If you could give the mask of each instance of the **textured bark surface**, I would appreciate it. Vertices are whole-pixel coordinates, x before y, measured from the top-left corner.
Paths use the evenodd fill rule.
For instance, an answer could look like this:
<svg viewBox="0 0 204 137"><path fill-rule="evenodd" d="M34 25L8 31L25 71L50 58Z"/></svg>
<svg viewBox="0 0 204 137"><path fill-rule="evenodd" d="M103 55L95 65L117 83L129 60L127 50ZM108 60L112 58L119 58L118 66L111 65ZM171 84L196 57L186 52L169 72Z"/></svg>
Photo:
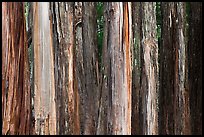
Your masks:
<svg viewBox="0 0 204 137"><path fill-rule="evenodd" d="M41 3L33 3L33 17L34 29L33 33L34 51L34 111L35 125L34 134L38 134L42 135L46 134L56 134L56 97L55 92L54 69L54 59L53 54L52 27L49 12L49 4L48 2L45 2Z"/></svg>
<svg viewBox="0 0 204 137"><path fill-rule="evenodd" d="M189 35L188 52L189 72L189 82L190 98L190 102L191 120L191 128L192 134L197 135L202 135L202 3L196 2L191 2L190 5L189 27Z"/></svg>
<svg viewBox="0 0 204 137"><path fill-rule="evenodd" d="M28 55L26 37L26 30L23 3L3 2L2 5L2 134L2 135L30 134L31 124L31 104L29 72Z"/></svg>
<svg viewBox="0 0 204 137"><path fill-rule="evenodd" d="M84 73L84 69L83 62L84 62L83 57L83 49L82 42L83 44L82 37L82 2L75 2L74 5L74 32L75 38L74 36L75 41L74 54L74 64L75 68L74 71L75 83L78 93L79 100L78 105L78 111L80 119L80 133L78 134L83 134L84 130L84 125L85 127L84 120L85 122L85 117L83 117L85 110L83 109L85 109L84 105L86 105L86 103L82 96L83 95L84 95L85 90L84 77L85 77Z"/></svg>
<svg viewBox="0 0 204 137"><path fill-rule="evenodd" d="M26 21L27 29L27 36L28 50L29 62L30 78L30 82L31 98L31 108L32 116L31 114L32 124L31 134L34 129L34 122L33 124L34 120L34 47L32 37L33 39L33 13L32 2L27 2L27 17Z"/></svg>
<svg viewBox="0 0 204 137"><path fill-rule="evenodd" d="M141 39L142 45L142 65L142 80L141 78L142 84L142 90L141 88L142 96L142 103L143 123L143 134L148 135L153 135L158 134L158 83L158 46L156 38L156 3L154 2L144 2L146 3L142 3L142 37L142 41Z"/></svg>
<svg viewBox="0 0 204 137"><path fill-rule="evenodd" d="M160 134L190 134L189 107L189 96L188 87L185 87L185 83L186 79L185 80L186 53L185 34L184 30L185 30L184 26L185 20L185 12L184 3L180 2L179 3L175 2L176 3L162 3L162 23L163 21L162 28L162 32L161 59L161 80L160 105L161 103L160 110Z"/></svg>
<svg viewBox="0 0 204 137"><path fill-rule="evenodd" d="M98 55L97 44L97 37L96 10L96 2L83 2L82 5L82 23L83 21L82 30L82 38L83 44L82 42L83 50L83 58L84 76L84 81L83 81L85 85L84 90L84 92L80 94L80 97L84 100L86 104L82 107L84 107L84 113L82 119L84 119L84 130L82 134L96 134L96 126L98 114L99 94L99 77L98 62L98 58L97 53Z"/></svg>
<svg viewBox="0 0 204 137"><path fill-rule="evenodd" d="M107 116L108 116L107 112L108 108L108 82L107 75L109 71L109 67L106 67L104 66L108 64L108 60L105 60L108 58L107 49L107 40L108 36L109 14L108 15L109 10L106 8L108 8L107 4L109 3L104 3L103 16L104 14L104 32L103 39L102 56L102 63L101 72L102 70L101 78L102 84L101 82L99 101L99 113L98 117L97 130L96 134L98 135L102 135L104 134L106 135L111 133L108 133L108 121Z"/></svg>
<svg viewBox="0 0 204 137"><path fill-rule="evenodd" d="M131 130L131 134L134 135L141 135L143 132L143 127L142 103L141 80L141 55L142 57L141 50L141 43L142 37L141 39L142 34L141 27L141 18L142 20L141 11L141 3L139 2L134 2L132 3L132 7L133 25L133 57L132 64L133 62L132 79L132 117L131 122L135 124L130 124L132 125Z"/></svg>
<svg viewBox="0 0 204 137"><path fill-rule="evenodd" d="M105 131L104 134L131 134L131 74L131 48L132 40L131 42L132 34L132 30L131 25L132 21L131 10L131 3L109 2L110 3L105 3L105 7L104 11L105 15L104 38L103 53L102 57L103 61L103 68L102 66L103 74L103 81L101 105L100 112L104 112L101 116L101 123L102 131Z"/></svg>
<svg viewBox="0 0 204 137"><path fill-rule="evenodd" d="M79 134L79 122L78 109L77 102L78 104L77 95L77 91L74 87L74 61L73 57L74 37L74 3L72 2L53 2L55 3L51 3L52 17L54 23L53 24L54 55L55 55L55 85L57 104L57 114L56 112L57 118L57 134L63 135L64 134Z"/></svg>
<svg viewBox="0 0 204 137"><path fill-rule="evenodd" d="M131 134L135 135L140 134L144 135L167 134L175 135L192 134L202 134L202 10L202 3L170 2L101 2L28 2L22 3L2 2L2 9L2 132L4 134L71 135L79 134L84 135L107 134L112 135ZM156 42L161 32L161 43Z"/></svg>

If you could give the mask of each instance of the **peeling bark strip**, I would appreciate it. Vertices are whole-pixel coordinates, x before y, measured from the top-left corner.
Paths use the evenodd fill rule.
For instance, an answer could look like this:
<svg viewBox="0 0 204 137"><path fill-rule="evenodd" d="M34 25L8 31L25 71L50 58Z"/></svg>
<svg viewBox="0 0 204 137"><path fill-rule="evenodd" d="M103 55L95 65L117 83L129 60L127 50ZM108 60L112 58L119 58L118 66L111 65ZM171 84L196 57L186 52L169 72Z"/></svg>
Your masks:
<svg viewBox="0 0 204 137"><path fill-rule="evenodd" d="M8 2L3 2L2 5L2 134L5 135L9 134L11 135L26 134L30 134L31 124L31 112L30 88L28 56L27 46L26 39L26 30L24 12L24 8L23 3L19 2L20 3Z"/></svg>
<svg viewBox="0 0 204 137"><path fill-rule="evenodd" d="M74 85L74 72L73 57L74 35L74 23L74 11L73 6L74 8L74 3L72 2L53 2L55 3L51 3L51 8L52 12L51 12L53 20L53 30L54 38L53 36L54 43L55 65L55 86L57 102L57 134L63 135L66 134L72 135L75 134L79 134L79 129L78 124L79 122L77 102L78 102L77 97L77 90L75 90Z"/></svg>
<svg viewBox="0 0 204 137"><path fill-rule="evenodd" d="M104 35L103 58L103 62L104 68L102 94L102 105L101 109L105 109L106 113L103 114L102 117L107 117L107 119L104 123L104 129L107 134L131 134L131 53L130 51L132 43L131 39L132 35L131 21L131 3L114 2L105 3L105 22Z"/></svg>
<svg viewBox="0 0 204 137"><path fill-rule="evenodd" d="M35 125L34 134L38 134L42 135L46 134L56 134L56 104L54 77L53 49L52 40L52 29L51 22L49 18L49 4L48 2L38 3L34 2L36 3L33 3L33 14L34 32L33 31L34 50L34 97L35 123Z"/></svg>
<svg viewBox="0 0 204 137"><path fill-rule="evenodd" d="M182 2L177 2L173 3L162 3L162 23L163 21L162 30L162 34L161 59L161 91L160 95L161 97L160 101L161 105L160 118L161 119L160 124L160 134L190 134L189 111L189 95L188 91L185 86L185 70L186 47L184 34L185 34L184 30L185 30L184 26L185 20L184 21L185 10L184 6L186 5Z"/></svg>
<svg viewBox="0 0 204 137"><path fill-rule="evenodd" d="M158 99L158 68L158 45L156 39L156 3L154 2L148 2L142 3L142 41L142 72L142 110L144 115L143 118L143 134L149 135L153 135L158 134Z"/></svg>
<svg viewBox="0 0 204 137"><path fill-rule="evenodd" d="M191 124L191 128L192 134L197 135L202 135L202 37L202 10L202 3L200 2L191 2L190 5L189 25L189 36L188 51L189 71L189 82L190 98Z"/></svg>
<svg viewBox="0 0 204 137"><path fill-rule="evenodd" d="M92 134L96 134L96 125L98 113L99 95L98 97L99 91L99 77L98 62L98 58L97 53L98 55L97 42L97 30L96 9L96 2L83 2L82 5L82 23L83 21L82 30L82 38L83 44L82 42L83 50L83 59L84 75L85 77L83 83L84 81L85 86L84 93L81 93L80 96L84 100L86 104L82 107L84 107L84 113L82 119L84 119L84 130L82 134L86 134L87 135Z"/></svg>

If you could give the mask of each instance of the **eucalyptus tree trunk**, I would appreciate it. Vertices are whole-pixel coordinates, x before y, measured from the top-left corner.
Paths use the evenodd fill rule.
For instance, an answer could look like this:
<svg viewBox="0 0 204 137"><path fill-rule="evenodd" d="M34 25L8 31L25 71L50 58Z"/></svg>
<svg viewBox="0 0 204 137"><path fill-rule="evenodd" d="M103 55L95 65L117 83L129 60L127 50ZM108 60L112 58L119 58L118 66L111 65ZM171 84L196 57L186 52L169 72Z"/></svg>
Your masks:
<svg viewBox="0 0 204 137"><path fill-rule="evenodd" d="M34 130L34 134L38 134L42 135L46 134L55 134L57 133L56 128L57 117L56 116L56 98L55 90L54 67L53 39L52 28L52 23L50 19L50 10L49 3L47 2L38 2L40 3L35 2L34 4L33 2L33 18L34 28L33 32L34 54L34 117L35 121Z"/></svg>
<svg viewBox="0 0 204 137"><path fill-rule="evenodd" d="M31 100L30 87L29 72L29 68L26 31L24 12L24 6L22 2L17 3L13 2L3 2L2 5L2 134L5 135L30 134L31 126Z"/></svg>
<svg viewBox="0 0 204 137"><path fill-rule="evenodd" d="M162 31L161 38L162 36L161 47L161 53L160 57L161 63L161 80L160 105L161 103L160 112L160 134L190 134L189 107L189 93L188 88L185 83L186 82L186 68L185 70L186 64L186 50L185 27L185 7L184 9L185 4L182 2L175 2L173 3L162 3L161 7L162 13Z"/></svg>
<svg viewBox="0 0 204 137"><path fill-rule="evenodd" d="M72 2L55 2L51 4L53 27L54 58L55 68L55 79L56 101L56 109L58 110L56 114L57 116L57 134L71 134L71 135L75 134L79 134L79 124L78 105L77 105L79 101L77 99L78 93L76 88L74 88L74 68L75 70L74 63L73 55L74 41L74 3Z"/></svg>
<svg viewBox="0 0 204 137"><path fill-rule="evenodd" d="M102 66L103 74L103 82L101 99L100 112L99 127L104 128L97 134L131 134L131 81L131 62L132 30L131 26L132 21L131 10L131 3L127 2L121 3L123 2L105 2L104 13L105 13L104 17L105 21L104 30L104 38L102 58L103 62L103 68Z"/></svg>
<svg viewBox="0 0 204 137"><path fill-rule="evenodd" d="M188 52L189 74L189 80L190 100L190 104L191 128L192 134L197 135L202 135L202 24L202 3L200 2L191 2L190 5L189 25L189 33Z"/></svg>
<svg viewBox="0 0 204 137"><path fill-rule="evenodd" d="M84 92L80 94L80 97L84 100L86 104L82 107L84 107L84 111L82 119L84 119L85 120L83 124L84 130L83 128L82 134L87 134L85 135L92 134L96 134L96 126L98 114L99 94L99 77L98 62L98 58L97 53L98 55L97 42L97 29L96 2L83 2L82 5L82 23L83 21L82 30L82 37L83 57L84 78Z"/></svg>
<svg viewBox="0 0 204 137"><path fill-rule="evenodd" d="M143 123L143 134L148 135L153 135L158 134L158 83L158 46L156 38L156 2L144 2L146 3L142 3L142 25L141 29L142 33L141 39L142 45L142 64L141 62L142 68L142 80L141 78L142 83L141 87L142 97L142 103Z"/></svg>
<svg viewBox="0 0 204 137"><path fill-rule="evenodd" d="M80 134L82 134L84 133L85 123L84 125L85 117L84 115L85 111L85 107L84 107L86 104L86 100L83 99L83 95L85 94L85 85L84 80L85 82L84 68L83 61L84 63L83 54L83 49L82 42L83 44L82 37L82 2L75 2L74 5L74 40L75 44L74 49L74 65L75 67L74 72L74 76L76 81L75 83L78 93L79 104L78 105L79 109L78 110L80 121Z"/></svg>
<svg viewBox="0 0 204 137"><path fill-rule="evenodd" d="M132 64L133 62L132 79L132 115L131 122L135 124L131 124L131 134L134 135L139 135L143 134L143 123L142 106L142 101L141 82L141 55L142 57L141 50L142 47L141 44L142 37L141 39L142 34L141 27L141 20L142 18L141 13L142 8L141 7L142 3L138 2L133 2L132 5L132 14L133 18L132 22L133 22L132 26L133 32L133 56Z"/></svg>

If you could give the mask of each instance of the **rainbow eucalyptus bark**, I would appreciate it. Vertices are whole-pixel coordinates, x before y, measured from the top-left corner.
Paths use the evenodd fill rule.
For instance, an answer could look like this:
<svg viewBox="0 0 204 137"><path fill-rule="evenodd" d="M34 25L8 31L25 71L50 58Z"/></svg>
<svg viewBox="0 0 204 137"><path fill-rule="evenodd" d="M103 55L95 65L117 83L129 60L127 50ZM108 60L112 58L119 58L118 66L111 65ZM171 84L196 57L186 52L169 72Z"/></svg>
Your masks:
<svg viewBox="0 0 204 137"><path fill-rule="evenodd" d="M17 3L13 2L3 2L2 5L2 135L9 134L13 135L22 134L30 134L31 126L31 104L29 72L28 52L27 47L26 28L25 23L24 10L24 6L22 2Z"/></svg>

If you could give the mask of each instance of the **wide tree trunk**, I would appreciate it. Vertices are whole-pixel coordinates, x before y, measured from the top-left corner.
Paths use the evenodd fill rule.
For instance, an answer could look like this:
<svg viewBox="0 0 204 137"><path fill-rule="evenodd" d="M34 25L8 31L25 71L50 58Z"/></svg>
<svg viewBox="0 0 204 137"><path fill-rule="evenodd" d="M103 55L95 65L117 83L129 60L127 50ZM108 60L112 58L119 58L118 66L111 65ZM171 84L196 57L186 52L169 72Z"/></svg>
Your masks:
<svg viewBox="0 0 204 137"><path fill-rule="evenodd" d="M142 20L142 25L141 29L142 33L141 39L142 53L142 58L141 56L142 62L141 64L142 68L142 76L141 80L142 82L141 84L142 102L143 124L143 134L148 135L153 135L158 134L158 84L159 86L158 79L158 46L156 38L156 2L144 2L146 3L142 3L142 16L141 14Z"/></svg>
<svg viewBox="0 0 204 137"><path fill-rule="evenodd" d="M56 101L56 109L58 110L56 114L57 116L57 134L79 134L79 124L78 109L77 102L78 104L77 95L77 89L74 88L74 61L73 57L74 37L74 3L72 2L53 2L55 3L51 3L51 11L53 23L53 37L54 49L55 75L55 79Z"/></svg>
<svg viewBox="0 0 204 137"><path fill-rule="evenodd" d="M202 135L202 24L202 3L196 2L191 2L190 5L189 25L189 33L188 52L189 74L189 82L190 98L191 124L191 128L192 134L197 135Z"/></svg>
<svg viewBox="0 0 204 137"><path fill-rule="evenodd" d="M185 77L186 71L185 73L186 61L186 50L185 27L185 4L182 2L177 2L173 3L161 3L162 18L161 51L160 59L161 61L161 79L160 102L160 134L190 134L189 111L189 93L188 88L185 83L186 81Z"/></svg>
<svg viewBox="0 0 204 137"><path fill-rule="evenodd" d="M202 35L202 3L188 3L190 12L186 14L186 2L161 2L161 45L158 50L156 18L156 2L104 2L104 14L101 19L104 19L104 26L101 20L97 24L97 11L101 12L101 4L98 8L97 2L45 2L41 3L35 2L25 2L26 6L21 2L2 2L2 134L38 134L43 135L56 134L65 135L84 134L88 135L99 134L109 134L113 135L124 134L141 134L145 135L166 134L202 134ZM101 33L97 33L97 25L103 28L103 47L97 42L97 38L101 39ZM98 64L101 60L100 69ZM102 57L100 51L102 47Z"/></svg>
<svg viewBox="0 0 204 137"><path fill-rule="evenodd" d="M33 18L34 28L33 32L34 54L34 111L35 125L34 134L38 134L42 135L47 134L56 134L56 117L56 97L55 90L54 71L53 40L52 27L50 17L51 17L49 13L50 13L49 3L47 2L39 3L35 2L34 4L33 2Z"/></svg>
<svg viewBox="0 0 204 137"><path fill-rule="evenodd" d="M103 52L102 56L103 64L102 68L103 74L103 82L101 104L100 108L100 112L103 112L99 121L103 125L99 126L102 127L105 134L131 134L131 81L131 52L132 40L131 42L132 34L132 29L131 3L125 2L126 3L118 2L105 2L104 13L105 13L104 17L105 21L104 30L104 35ZM98 132L99 134L103 134L103 132Z"/></svg>
<svg viewBox="0 0 204 137"><path fill-rule="evenodd" d="M9 2L3 2L2 5L2 134L10 134L14 135L19 134L30 134L31 124L31 97L30 90L29 69L28 54L27 45L26 30L24 12L24 6L22 2L17 3Z"/></svg>
<svg viewBox="0 0 204 137"><path fill-rule="evenodd" d="M98 58L97 53L98 55L97 42L97 33L96 6L96 2L83 2L82 5L82 24L83 22L82 29L82 38L83 58L84 77L84 81L82 81L84 84L84 92L80 93L80 97L84 100L86 104L84 104L84 112L81 118L85 120L83 124L84 130L83 128L82 134L96 134L96 126L98 114L99 96L99 77L98 62Z"/></svg>

